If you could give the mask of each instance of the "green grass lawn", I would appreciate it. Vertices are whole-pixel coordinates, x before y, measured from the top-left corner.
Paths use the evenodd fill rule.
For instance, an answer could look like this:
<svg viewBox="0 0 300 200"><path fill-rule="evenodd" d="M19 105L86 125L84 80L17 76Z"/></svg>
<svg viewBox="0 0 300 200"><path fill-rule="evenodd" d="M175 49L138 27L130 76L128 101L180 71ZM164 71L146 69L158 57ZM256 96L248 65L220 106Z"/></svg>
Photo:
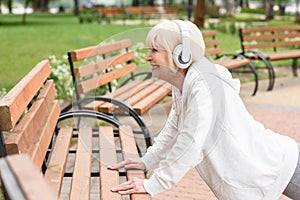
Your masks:
<svg viewBox="0 0 300 200"><path fill-rule="evenodd" d="M1 57L0 62L0 90L5 87L7 92L37 63L43 59L47 59L51 54L60 58L70 50L85 47L91 45L96 45L105 40L113 36L119 39L124 39L129 38L138 40L140 36L139 29L149 27L147 24L133 25L115 25L92 23L88 23L80 24L78 18L70 14L61 14L57 15L45 14L35 14L27 16L27 22L25 25L21 24L22 19L22 15L0 15L0 53ZM218 31L218 39L220 43L220 47L224 53L239 52L240 46L238 34L231 34Z"/></svg>
<svg viewBox="0 0 300 200"><path fill-rule="evenodd" d="M129 29L134 29L146 26L144 25L134 25L130 26L126 25L102 25L95 23L90 23L80 24L77 17L70 15L35 14L35 15L27 15L27 24L23 25L21 23L22 16L14 15L0 15L0 36L1 40L0 45L0 56L1 54L0 65L1 70L0 77L0 89L6 87L7 91L11 88L37 63L43 59L47 59L51 54L59 57L66 55L69 50L76 49L92 45L96 45L111 36Z"/></svg>

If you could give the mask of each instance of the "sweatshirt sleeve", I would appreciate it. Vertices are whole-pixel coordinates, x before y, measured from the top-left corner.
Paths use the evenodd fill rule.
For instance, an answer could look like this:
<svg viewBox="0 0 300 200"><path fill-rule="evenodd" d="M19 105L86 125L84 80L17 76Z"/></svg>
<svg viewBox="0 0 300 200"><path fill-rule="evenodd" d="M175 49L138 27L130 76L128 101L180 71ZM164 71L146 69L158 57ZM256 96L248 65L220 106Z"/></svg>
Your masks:
<svg viewBox="0 0 300 200"><path fill-rule="evenodd" d="M194 167L202 161L203 155L202 151L205 140L211 129L213 117L212 118L213 107L211 95L205 81L197 81L190 89L188 97L184 100L183 109L183 116L180 123L180 127L178 136L170 151L167 153L166 158L159 163L159 167L154 172L152 176L144 181L144 186L147 192L152 196L169 189L180 181L180 180L190 169Z"/></svg>
<svg viewBox="0 0 300 200"><path fill-rule="evenodd" d="M172 146L175 142L175 138L176 138L178 134L177 125L178 116L175 114L175 110L173 106L172 107L167 122L162 130L154 140L154 144L150 147L148 148L146 153L141 159L142 162L146 165L146 169L149 170L153 168L153 166L157 165L160 161L166 158L166 156L169 152Z"/></svg>

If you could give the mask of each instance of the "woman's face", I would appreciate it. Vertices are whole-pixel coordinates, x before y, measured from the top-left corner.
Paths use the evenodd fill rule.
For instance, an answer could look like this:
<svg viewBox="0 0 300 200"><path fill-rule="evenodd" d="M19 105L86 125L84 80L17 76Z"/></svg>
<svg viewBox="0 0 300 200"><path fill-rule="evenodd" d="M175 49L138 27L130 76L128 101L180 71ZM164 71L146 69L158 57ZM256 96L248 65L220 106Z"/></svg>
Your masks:
<svg viewBox="0 0 300 200"><path fill-rule="evenodd" d="M169 63L167 50L166 51L162 49L158 49L151 47L153 48L149 48L149 50L147 54L145 59L149 62L150 62L152 69L152 76L163 80L167 80L168 74L172 71L170 67L171 63Z"/></svg>

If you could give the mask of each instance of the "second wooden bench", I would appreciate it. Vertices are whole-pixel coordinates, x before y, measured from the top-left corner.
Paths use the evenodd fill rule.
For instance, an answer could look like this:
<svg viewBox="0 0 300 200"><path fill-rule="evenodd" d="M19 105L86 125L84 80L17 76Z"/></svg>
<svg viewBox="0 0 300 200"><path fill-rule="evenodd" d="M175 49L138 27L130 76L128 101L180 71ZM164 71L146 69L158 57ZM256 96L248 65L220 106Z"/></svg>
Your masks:
<svg viewBox="0 0 300 200"><path fill-rule="evenodd" d="M250 72L253 74L254 78L255 84L252 95L255 95L257 91L259 82L258 81L258 75L255 66L251 63L249 59L248 59L242 55L238 54L232 54L226 53L228 54L223 54L219 46L219 42L217 38L217 31L215 30L205 30L201 32L205 41L206 48L206 52L205 52L207 57L212 58L212 62L216 64L219 64L231 71L238 69L247 68L251 69L249 70L244 70L241 72Z"/></svg>
<svg viewBox="0 0 300 200"><path fill-rule="evenodd" d="M275 73L271 61L284 60L288 59L292 59L292 71L294 76L298 76L297 69L297 60L300 56L300 25L295 25L293 26L285 26L253 27L249 27L241 28L239 32L240 34L240 40L241 44L242 54L248 57L249 59L260 60L264 61L269 72L269 85L268 90L272 90L274 86L275 80Z"/></svg>

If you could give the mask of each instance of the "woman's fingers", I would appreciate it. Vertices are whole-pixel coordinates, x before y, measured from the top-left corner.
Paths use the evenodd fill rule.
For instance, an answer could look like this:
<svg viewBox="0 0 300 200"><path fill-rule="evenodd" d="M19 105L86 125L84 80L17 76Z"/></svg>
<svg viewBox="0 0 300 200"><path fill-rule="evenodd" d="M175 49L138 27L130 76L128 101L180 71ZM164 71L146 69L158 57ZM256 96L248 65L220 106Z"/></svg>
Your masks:
<svg viewBox="0 0 300 200"><path fill-rule="evenodd" d="M147 193L145 189L144 188L143 183L144 179L135 178L135 176L132 181L128 181L116 186L112 187L111 190L113 192L118 192L119 194L123 194L123 195L127 194L138 193Z"/></svg>
<svg viewBox="0 0 300 200"><path fill-rule="evenodd" d="M140 169L145 170L146 168L143 162L139 160L131 159L127 159L117 164L112 166L108 166L107 168L112 170L121 169L119 168L131 169L129 168L134 169Z"/></svg>
<svg viewBox="0 0 300 200"><path fill-rule="evenodd" d="M127 163L129 161L125 160L112 166L108 166L107 168L113 170L119 169L124 167Z"/></svg>
<svg viewBox="0 0 300 200"><path fill-rule="evenodd" d="M122 191L126 191L134 188L134 186L132 182L130 181L126 181L128 182L125 182L119 185L115 186L111 188L111 191L115 192Z"/></svg>

